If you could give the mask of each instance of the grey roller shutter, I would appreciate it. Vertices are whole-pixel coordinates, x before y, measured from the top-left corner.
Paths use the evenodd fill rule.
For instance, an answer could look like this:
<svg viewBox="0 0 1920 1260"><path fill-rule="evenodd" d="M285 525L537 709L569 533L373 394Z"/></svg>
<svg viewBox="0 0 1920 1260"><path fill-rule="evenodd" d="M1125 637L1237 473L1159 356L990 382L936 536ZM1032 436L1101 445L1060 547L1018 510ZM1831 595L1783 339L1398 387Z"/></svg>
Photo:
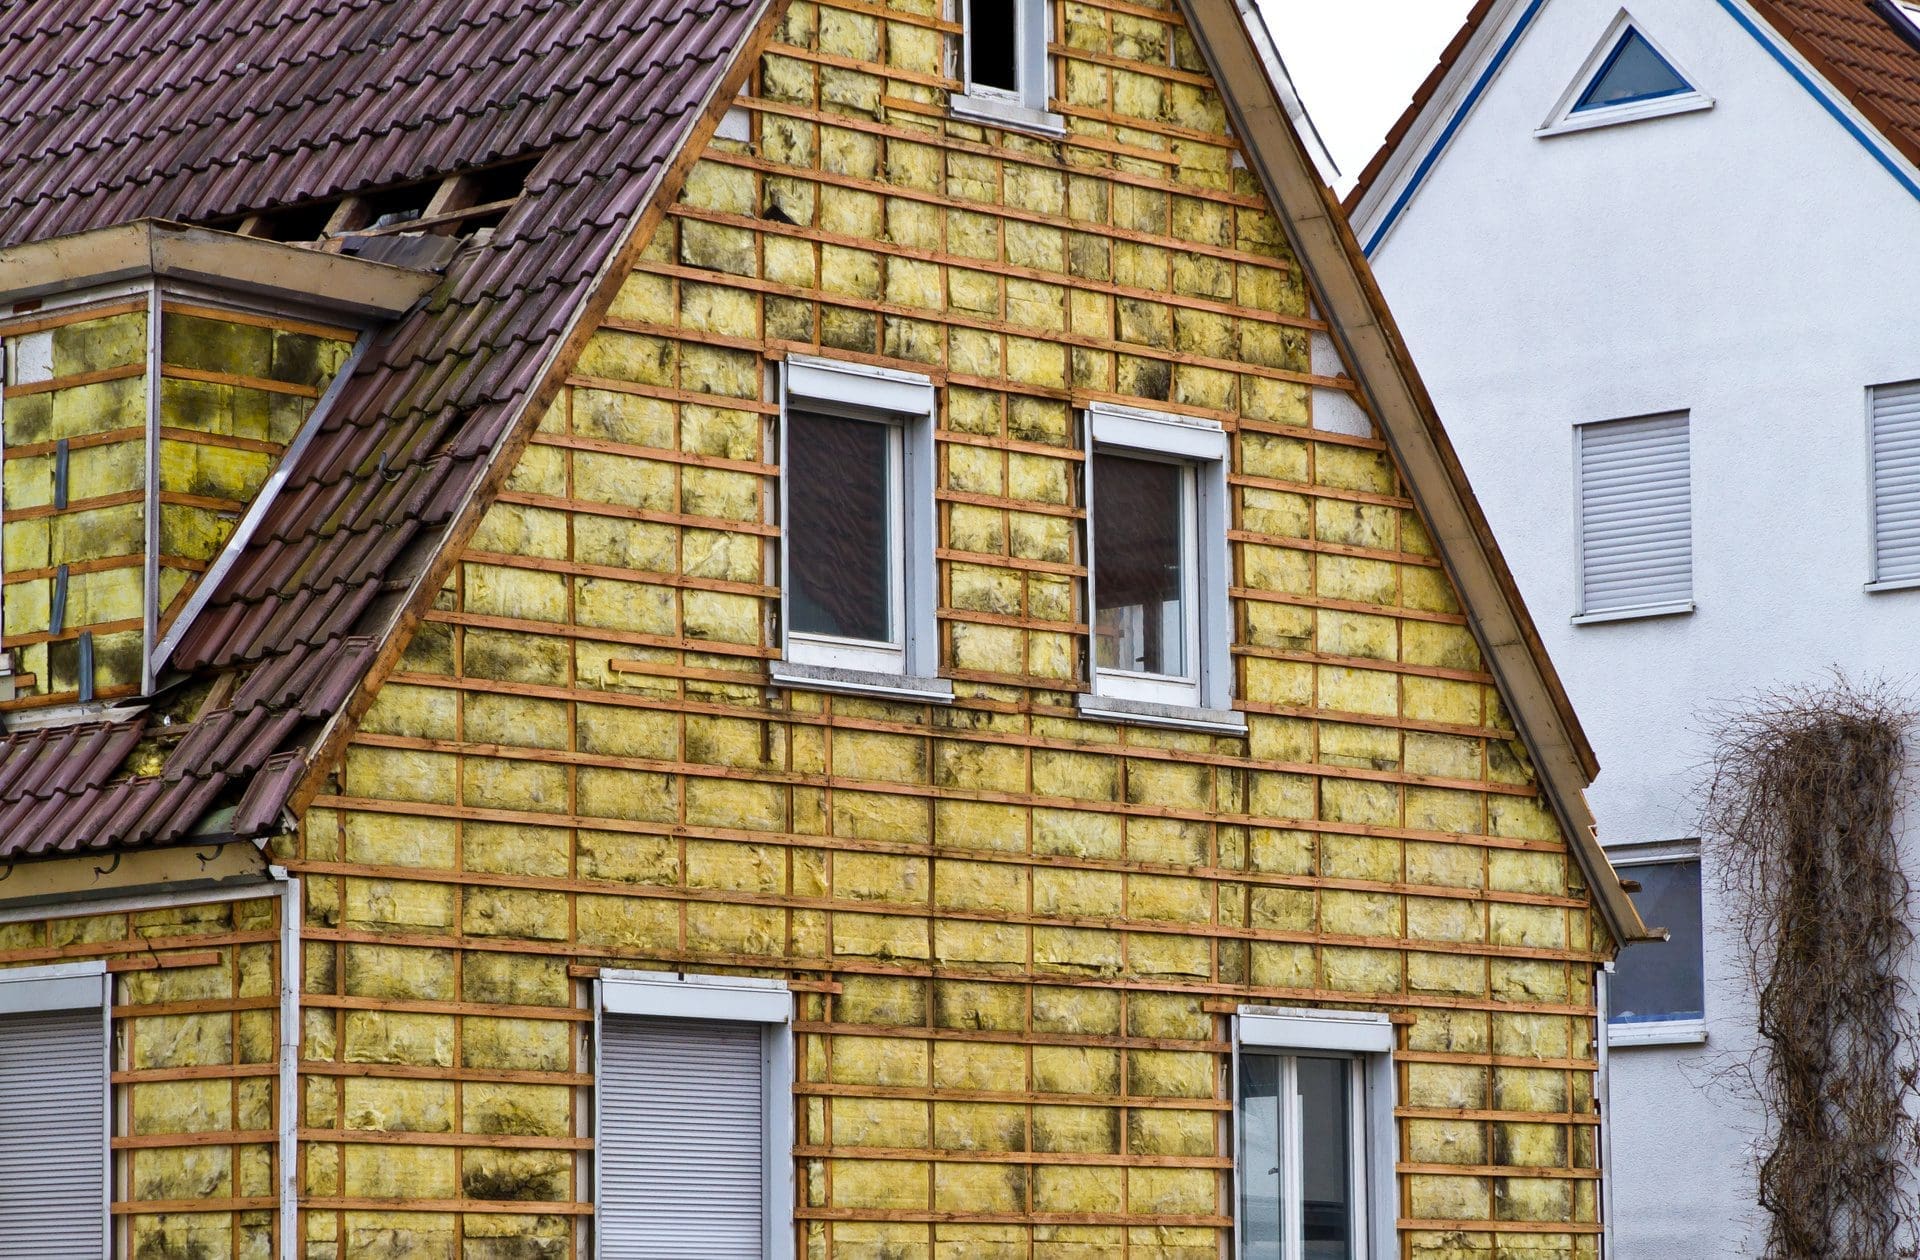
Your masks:
<svg viewBox="0 0 1920 1260"><path fill-rule="evenodd" d="M0 1260L98 1260L106 1254L104 1218L107 1103L103 1011L98 1008L0 1015Z"/></svg>
<svg viewBox="0 0 1920 1260"><path fill-rule="evenodd" d="M1873 486L1874 582L1886 582L1920 578L1920 381L1876 387L1872 392L1871 446Z"/></svg>
<svg viewBox="0 0 1920 1260"><path fill-rule="evenodd" d="M641 1260L760 1260L764 1249L767 1141L761 1025L606 1014L602 1018L599 1087L599 1201L596 1208L601 1257Z"/></svg>
<svg viewBox="0 0 1920 1260"><path fill-rule="evenodd" d="M1691 521L1688 420L1684 414L1585 425L1579 428L1580 612L1585 615L1684 607L1692 602Z"/></svg>

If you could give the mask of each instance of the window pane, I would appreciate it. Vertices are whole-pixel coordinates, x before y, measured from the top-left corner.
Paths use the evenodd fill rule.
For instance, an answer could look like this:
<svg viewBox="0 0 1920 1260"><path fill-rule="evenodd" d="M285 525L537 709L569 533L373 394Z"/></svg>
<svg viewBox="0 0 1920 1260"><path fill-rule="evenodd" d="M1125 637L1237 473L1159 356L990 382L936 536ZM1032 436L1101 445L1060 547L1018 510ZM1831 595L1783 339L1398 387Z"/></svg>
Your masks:
<svg viewBox="0 0 1920 1260"><path fill-rule="evenodd" d="M1104 454L1094 455L1096 635L1097 664L1102 668L1179 677L1189 674L1186 649L1189 611L1184 605L1190 557L1185 522L1190 473L1182 465Z"/></svg>
<svg viewBox="0 0 1920 1260"><path fill-rule="evenodd" d="M1351 1176L1353 1155L1349 1081L1352 1068L1349 1059L1298 1058L1298 1085L1301 1113L1303 1215L1305 1260L1355 1260Z"/></svg>
<svg viewBox="0 0 1920 1260"><path fill-rule="evenodd" d="M1677 861L1621 866L1622 877L1640 882L1642 890L1631 897L1647 926L1668 928L1672 935L1668 941L1639 943L1621 951L1610 988L1611 1023L1704 1017L1700 867L1697 857Z"/></svg>
<svg viewBox="0 0 1920 1260"><path fill-rule="evenodd" d="M788 527L788 606L792 631L882 643L895 641L892 548L901 544L891 508L890 482L896 476L891 425L797 412L788 413L787 489Z"/></svg>
<svg viewBox="0 0 1920 1260"><path fill-rule="evenodd" d="M1016 5L1023 0L969 0L967 34L971 72L970 83L1015 92L1019 90L1017 63Z"/></svg>
<svg viewBox="0 0 1920 1260"><path fill-rule="evenodd" d="M1576 106L1574 112L1676 95L1690 90L1689 86L1637 31L1629 30L1605 67Z"/></svg>
<svg viewBox="0 0 1920 1260"><path fill-rule="evenodd" d="M1240 1059L1240 1216L1242 1260L1280 1260L1282 1220L1279 1093L1280 1059L1276 1056L1242 1052Z"/></svg>

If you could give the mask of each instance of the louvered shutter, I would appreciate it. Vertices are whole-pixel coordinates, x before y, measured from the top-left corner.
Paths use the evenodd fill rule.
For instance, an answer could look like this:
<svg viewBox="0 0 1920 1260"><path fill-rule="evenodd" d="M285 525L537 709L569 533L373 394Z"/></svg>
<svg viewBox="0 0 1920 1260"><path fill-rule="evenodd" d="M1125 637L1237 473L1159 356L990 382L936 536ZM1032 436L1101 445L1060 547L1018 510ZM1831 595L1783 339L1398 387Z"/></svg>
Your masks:
<svg viewBox="0 0 1920 1260"><path fill-rule="evenodd" d="M1920 381L1877 387L1872 391L1872 463L1874 510L1874 582L1890 582L1920 577Z"/></svg>
<svg viewBox="0 0 1920 1260"><path fill-rule="evenodd" d="M1584 425L1579 430L1581 561L1580 613L1586 615L1686 606L1692 597L1689 448L1687 416L1675 415Z"/></svg>
<svg viewBox="0 0 1920 1260"><path fill-rule="evenodd" d="M106 1254L104 1224L107 1103L103 1012L98 1008L0 1015L0 1260L98 1260Z"/></svg>
<svg viewBox="0 0 1920 1260"><path fill-rule="evenodd" d="M602 1018L599 1088L599 1200L595 1209L602 1257L641 1260L761 1260L764 1246L766 1125L761 1025L605 1014Z"/></svg>

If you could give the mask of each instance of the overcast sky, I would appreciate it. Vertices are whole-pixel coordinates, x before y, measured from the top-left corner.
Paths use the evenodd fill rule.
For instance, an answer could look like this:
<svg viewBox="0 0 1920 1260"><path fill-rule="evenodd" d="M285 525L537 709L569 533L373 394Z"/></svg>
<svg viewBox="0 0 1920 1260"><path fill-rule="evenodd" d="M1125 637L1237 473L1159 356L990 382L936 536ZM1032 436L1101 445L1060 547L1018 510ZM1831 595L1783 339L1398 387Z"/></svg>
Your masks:
<svg viewBox="0 0 1920 1260"><path fill-rule="evenodd" d="M1261 0L1267 20L1304 101L1343 173L1342 193L1363 168L1472 7L1472 0Z"/></svg>

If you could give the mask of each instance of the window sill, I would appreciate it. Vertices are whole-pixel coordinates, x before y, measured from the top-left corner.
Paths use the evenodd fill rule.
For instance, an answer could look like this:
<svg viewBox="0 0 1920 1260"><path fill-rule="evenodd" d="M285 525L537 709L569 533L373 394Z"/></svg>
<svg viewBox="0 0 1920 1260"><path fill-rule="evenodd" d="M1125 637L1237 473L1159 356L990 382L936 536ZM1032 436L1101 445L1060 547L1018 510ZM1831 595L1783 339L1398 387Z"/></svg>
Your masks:
<svg viewBox="0 0 1920 1260"><path fill-rule="evenodd" d="M950 704L953 699L952 683L947 679L829 667L777 660L769 663L773 685L923 703Z"/></svg>
<svg viewBox="0 0 1920 1260"><path fill-rule="evenodd" d="M1920 589L1920 577L1906 577L1908 578L1889 579L1870 582L1864 585L1864 592L1871 594L1888 593Z"/></svg>
<svg viewBox="0 0 1920 1260"><path fill-rule="evenodd" d="M1247 731L1245 716L1233 710L1139 701L1087 693L1077 695L1077 707L1082 718L1238 736L1244 736Z"/></svg>
<svg viewBox="0 0 1920 1260"><path fill-rule="evenodd" d="M1650 1021L1643 1023L1609 1023L1605 1032L1608 1049L1646 1047L1703 1045L1708 1041L1708 1034L1704 1019L1683 1019L1666 1021Z"/></svg>
<svg viewBox="0 0 1920 1260"><path fill-rule="evenodd" d="M1620 621L1658 618L1693 614L1696 604L1690 600L1683 602L1579 614L1571 617L1571 625L1589 625Z"/></svg>
<svg viewBox="0 0 1920 1260"><path fill-rule="evenodd" d="M1660 99L1570 114L1566 118L1535 130L1534 137L1542 139L1612 126L1710 109L1716 104L1713 98L1695 92Z"/></svg>
<svg viewBox="0 0 1920 1260"><path fill-rule="evenodd" d="M1066 120L1062 115L1011 101L990 97L974 96L955 92L949 96L949 112L964 120L1037 132L1052 137L1063 137L1067 131Z"/></svg>

